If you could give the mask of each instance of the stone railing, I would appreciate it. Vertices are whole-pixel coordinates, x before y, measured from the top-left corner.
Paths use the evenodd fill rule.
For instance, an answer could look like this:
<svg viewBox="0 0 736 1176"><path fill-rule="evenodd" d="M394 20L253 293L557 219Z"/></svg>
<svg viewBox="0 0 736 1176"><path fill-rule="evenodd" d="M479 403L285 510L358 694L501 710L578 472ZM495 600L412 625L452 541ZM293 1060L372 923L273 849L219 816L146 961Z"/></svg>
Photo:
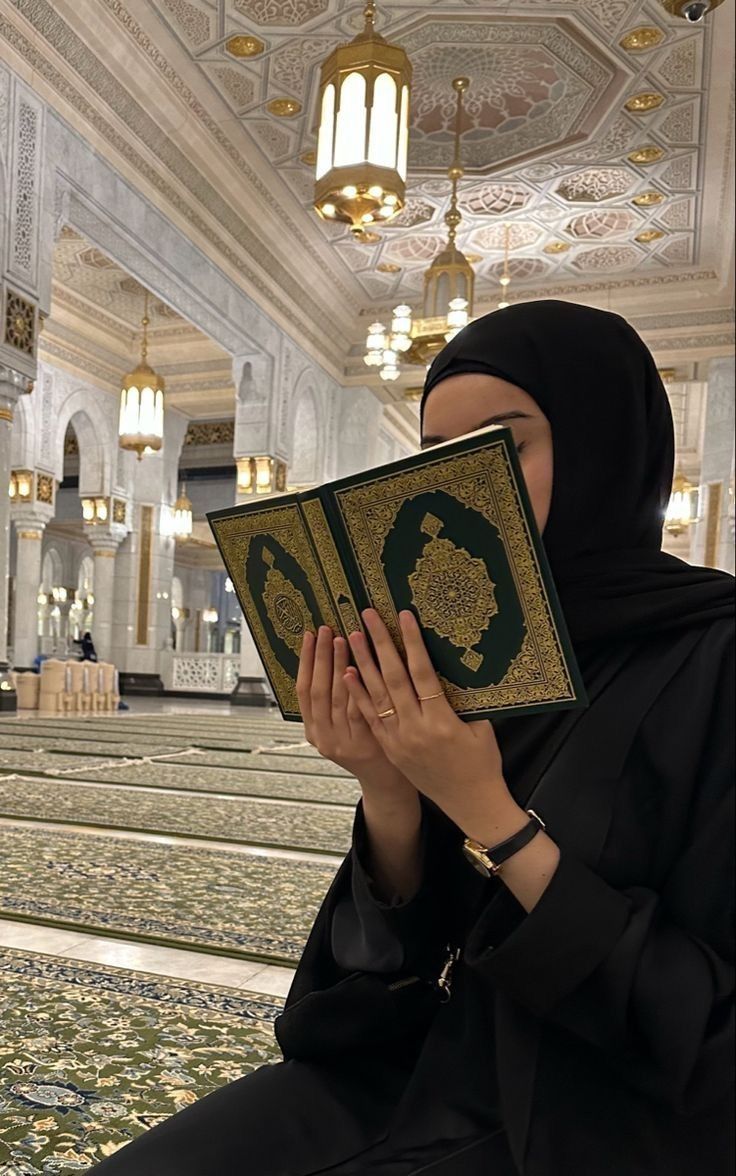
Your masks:
<svg viewBox="0 0 736 1176"><path fill-rule="evenodd" d="M172 657L171 682L169 689L191 691L206 694L229 694L236 686L239 674L240 655L209 653L174 653Z"/></svg>

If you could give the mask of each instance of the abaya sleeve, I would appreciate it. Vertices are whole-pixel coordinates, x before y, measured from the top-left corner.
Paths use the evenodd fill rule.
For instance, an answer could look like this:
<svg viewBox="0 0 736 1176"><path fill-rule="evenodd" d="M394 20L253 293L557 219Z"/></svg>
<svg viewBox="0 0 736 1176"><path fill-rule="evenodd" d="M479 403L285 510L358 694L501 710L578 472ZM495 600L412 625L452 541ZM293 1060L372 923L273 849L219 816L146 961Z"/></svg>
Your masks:
<svg viewBox="0 0 736 1176"><path fill-rule="evenodd" d="M368 837L361 799L356 809L351 854L351 883L337 903L332 920L332 954L343 969L379 972L407 971L421 975L432 972L452 933L452 917L457 908L457 889L447 875L458 872L460 831L428 798L421 796L422 820L420 834L421 882L415 894L406 901L395 899L386 902L378 895L370 871Z"/></svg>
<svg viewBox="0 0 736 1176"><path fill-rule="evenodd" d="M729 1093L733 1051L733 971L734 753L731 739L734 709L734 648L732 636L724 655L723 629L701 644L698 666L676 677L644 720L632 752L645 768L636 777L637 788L647 788L643 801L653 815L648 846L656 885L614 885L589 864L565 849L564 828L547 830L562 848L559 866L537 905L502 938L488 907L476 921L466 944L465 961L491 985L546 1021L553 1022L600 1050L602 1058L630 1085L684 1113L695 1112ZM626 861L626 838L641 838L642 830L633 825L617 831L619 859ZM518 907L509 891L501 900ZM615 847L609 847L609 861L615 861Z"/></svg>

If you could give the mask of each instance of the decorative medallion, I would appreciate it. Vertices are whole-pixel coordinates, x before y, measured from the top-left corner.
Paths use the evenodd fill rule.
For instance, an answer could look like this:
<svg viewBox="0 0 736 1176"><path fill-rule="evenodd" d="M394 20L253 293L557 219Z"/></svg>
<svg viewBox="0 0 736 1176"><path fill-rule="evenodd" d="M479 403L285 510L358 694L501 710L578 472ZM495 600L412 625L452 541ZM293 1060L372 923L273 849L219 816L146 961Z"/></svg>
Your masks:
<svg viewBox="0 0 736 1176"><path fill-rule="evenodd" d="M125 500L113 498L112 503L112 519L113 523L122 524L126 524L126 504Z"/></svg>
<svg viewBox="0 0 736 1176"><path fill-rule="evenodd" d="M36 498L38 502L50 505L53 505L54 497L54 480L53 476L41 473L38 473L36 481Z"/></svg>
<svg viewBox="0 0 736 1176"><path fill-rule="evenodd" d="M7 288L4 342L22 352L32 356L34 352L35 333L34 329L35 317L35 309L34 304L28 301L19 294Z"/></svg>
<svg viewBox="0 0 736 1176"><path fill-rule="evenodd" d="M422 521L421 531L431 537L408 580L412 594L412 603L417 609L422 624L464 651L461 662L475 672L482 665L483 657L472 649L480 640L487 628L490 620L499 611L494 592L496 586L489 576L485 563L480 559L472 557L466 549L457 547L450 539L438 538L444 522L428 512Z"/></svg>
<svg viewBox="0 0 736 1176"><path fill-rule="evenodd" d="M377 271L383 273L393 274L401 272L402 267L400 265L393 263L385 262L377 265Z"/></svg>
<svg viewBox="0 0 736 1176"><path fill-rule="evenodd" d="M566 231L578 239L603 239L629 232L641 223L637 214L627 208L595 208L577 216L566 226Z"/></svg>
<svg viewBox="0 0 736 1176"><path fill-rule="evenodd" d="M381 235L373 231L365 230L360 233L351 234L353 238L357 243L371 245L378 244L382 239Z"/></svg>
<svg viewBox="0 0 736 1176"><path fill-rule="evenodd" d="M275 558L270 549L263 547L263 558L269 566L263 594L263 599L267 614L276 633L296 655L300 653L303 633L307 630L315 631L316 626L306 601L301 591L286 578L283 573L274 567Z"/></svg>
<svg viewBox="0 0 736 1176"><path fill-rule="evenodd" d="M663 193L654 190L650 190L641 193L634 197L632 201L635 205L642 207L650 207L662 203L666 198Z"/></svg>
<svg viewBox="0 0 736 1176"><path fill-rule="evenodd" d="M633 151L627 157L630 162L637 164L651 164L660 160L665 156L665 150L657 146L649 145Z"/></svg>
<svg viewBox="0 0 736 1176"><path fill-rule="evenodd" d="M566 177L556 190L558 195L569 202L576 203L598 202L624 195L632 186L634 178L630 172L622 168L589 168Z"/></svg>
<svg viewBox="0 0 736 1176"><path fill-rule="evenodd" d="M625 103L625 107L629 112L638 113L646 113L660 107L665 102L665 96L658 92L644 92L631 96Z"/></svg>
<svg viewBox="0 0 736 1176"><path fill-rule="evenodd" d="M665 35L662 29L655 26L640 26L626 33L619 43L627 52L643 52L656 46L663 41Z"/></svg>
<svg viewBox="0 0 736 1176"><path fill-rule="evenodd" d="M300 156L300 161L305 165L309 167L313 167L316 165L317 155L315 150L306 150Z"/></svg>
<svg viewBox="0 0 736 1176"><path fill-rule="evenodd" d="M634 237L637 242L647 244L664 237L665 233L663 231L655 229L648 229L641 232Z"/></svg>
<svg viewBox="0 0 736 1176"><path fill-rule="evenodd" d="M283 97L271 100L267 105L267 110L277 117L289 118L294 117L300 113L302 109L301 103L295 99Z"/></svg>
<svg viewBox="0 0 736 1176"><path fill-rule="evenodd" d="M543 247L543 251L548 254L554 255L563 253L569 250L571 247L568 242L560 241L552 241Z"/></svg>
<svg viewBox="0 0 736 1176"><path fill-rule="evenodd" d="M242 35L237 35L229 38L225 44L225 48L229 54L237 58L249 58L257 56L263 52L265 47L264 43L254 36Z"/></svg>

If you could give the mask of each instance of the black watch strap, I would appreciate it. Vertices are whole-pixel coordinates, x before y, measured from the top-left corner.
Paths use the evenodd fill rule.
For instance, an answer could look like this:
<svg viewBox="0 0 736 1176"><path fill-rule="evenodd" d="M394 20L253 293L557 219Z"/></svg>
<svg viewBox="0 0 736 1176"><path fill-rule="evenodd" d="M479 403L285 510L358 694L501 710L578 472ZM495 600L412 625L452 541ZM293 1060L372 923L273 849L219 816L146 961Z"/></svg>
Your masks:
<svg viewBox="0 0 736 1176"><path fill-rule="evenodd" d="M545 825L533 810L527 810L531 819L521 830L495 847L490 847L487 852L494 864L499 865L528 844L540 829L544 829Z"/></svg>
<svg viewBox="0 0 736 1176"><path fill-rule="evenodd" d="M501 865L512 856L527 845L539 831L546 828L545 824L534 810L527 810L531 819L520 831L504 841L493 847L488 847L483 854L483 857L489 859L492 864L492 871L496 872Z"/></svg>

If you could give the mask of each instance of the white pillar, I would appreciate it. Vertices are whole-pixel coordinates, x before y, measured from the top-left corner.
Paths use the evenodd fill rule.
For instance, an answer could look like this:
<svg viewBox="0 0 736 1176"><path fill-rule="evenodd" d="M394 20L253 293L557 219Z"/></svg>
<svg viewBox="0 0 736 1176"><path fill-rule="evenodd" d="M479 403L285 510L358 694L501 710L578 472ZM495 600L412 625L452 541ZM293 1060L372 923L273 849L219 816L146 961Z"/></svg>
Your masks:
<svg viewBox="0 0 736 1176"><path fill-rule="evenodd" d="M700 449L701 455L700 500L699 521L695 526L691 542L690 561L697 565L707 564L734 573L734 552L731 519L732 506L731 487L734 464L734 423L736 414L734 358L720 357L711 361L709 366L707 396Z"/></svg>
<svg viewBox="0 0 736 1176"><path fill-rule="evenodd" d="M117 543L110 537L100 538L90 537L90 543L93 549L94 561L94 612L93 639L98 658L105 661L110 661L112 657L112 636L115 570Z"/></svg>
<svg viewBox="0 0 736 1176"><path fill-rule="evenodd" d="M42 541L45 521L19 519L15 521L17 543L17 550L15 584L15 601L13 635L13 654L15 667L19 669L32 669L34 660L39 651L38 624L38 596L41 579Z"/></svg>
<svg viewBox="0 0 736 1176"><path fill-rule="evenodd" d="M10 374L8 370L0 368L0 669L7 668L8 597L10 501L8 493L11 468L11 435L15 404L20 390L10 379L2 378L5 373Z"/></svg>

